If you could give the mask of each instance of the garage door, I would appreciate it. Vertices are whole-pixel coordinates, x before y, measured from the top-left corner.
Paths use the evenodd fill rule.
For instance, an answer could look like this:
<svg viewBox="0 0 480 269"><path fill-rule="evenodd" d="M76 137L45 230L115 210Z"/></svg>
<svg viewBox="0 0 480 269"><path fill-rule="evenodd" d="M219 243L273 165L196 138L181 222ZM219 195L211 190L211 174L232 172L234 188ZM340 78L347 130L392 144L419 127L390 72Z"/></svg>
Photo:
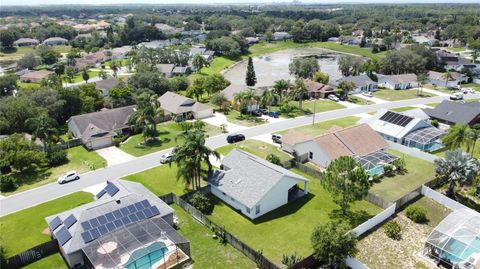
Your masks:
<svg viewBox="0 0 480 269"><path fill-rule="evenodd" d="M103 137L105 138L101 138L94 140L93 139L90 143L90 148L93 149L97 149L110 146L112 145L112 138L110 137Z"/></svg>
<svg viewBox="0 0 480 269"><path fill-rule="evenodd" d="M209 117L213 115L213 109L205 109L207 110L203 110L195 113L194 117L197 119L201 119Z"/></svg>

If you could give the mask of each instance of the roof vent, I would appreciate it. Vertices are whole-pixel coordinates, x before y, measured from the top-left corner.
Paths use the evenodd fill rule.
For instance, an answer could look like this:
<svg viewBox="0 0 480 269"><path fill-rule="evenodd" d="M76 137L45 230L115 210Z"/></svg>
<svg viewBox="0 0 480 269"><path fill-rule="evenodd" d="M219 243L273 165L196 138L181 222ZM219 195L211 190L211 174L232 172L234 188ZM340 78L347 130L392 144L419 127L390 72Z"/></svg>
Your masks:
<svg viewBox="0 0 480 269"><path fill-rule="evenodd" d="M116 201L117 204L121 204L121 202L118 198Z"/></svg>

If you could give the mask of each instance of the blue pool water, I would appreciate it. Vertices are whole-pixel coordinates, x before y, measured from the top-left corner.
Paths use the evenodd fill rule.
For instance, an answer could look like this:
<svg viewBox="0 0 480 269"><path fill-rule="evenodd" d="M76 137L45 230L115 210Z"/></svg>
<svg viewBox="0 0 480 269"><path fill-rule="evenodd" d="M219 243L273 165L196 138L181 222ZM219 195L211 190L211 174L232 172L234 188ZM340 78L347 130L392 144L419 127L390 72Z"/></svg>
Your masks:
<svg viewBox="0 0 480 269"><path fill-rule="evenodd" d="M479 237L475 237L475 239L471 242L469 246L466 245L458 241L454 240L450 241L452 242L447 243L446 250L449 252L443 252L439 255L444 259L449 260L454 263L467 260L470 255L474 253L479 253L480 249L480 239Z"/></svg>
<svg viewBox="0 0 480 269"><path fill-rule="evenodd" d="M164 256L167 250L166 245L162 242L155 242L148 246L134 251L131 256L128 262L124 263L124 268L131 269L151 269L152 265L160 261Z"/></svg>

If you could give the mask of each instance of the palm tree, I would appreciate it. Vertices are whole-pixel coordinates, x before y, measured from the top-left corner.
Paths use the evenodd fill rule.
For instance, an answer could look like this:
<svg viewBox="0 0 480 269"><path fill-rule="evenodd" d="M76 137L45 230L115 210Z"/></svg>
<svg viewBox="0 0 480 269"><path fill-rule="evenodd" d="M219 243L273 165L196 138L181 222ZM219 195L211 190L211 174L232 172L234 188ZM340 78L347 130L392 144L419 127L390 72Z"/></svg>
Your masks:
<svg viewBox="0 0 480 269"><path fill-rule="evenodd" d="M291 86L289 81L287 80L282 79L275 81L275 82L272 88L278 94L280 101L279 99L280 103L282 100L282 96L284 96L286 92L290 89Z"/></svg>
<svg viewBox="0 0 480 269"><path fill-rule="evenodd" d="M467 148L467 152L470 151L470 153L473 157L474 156L476 144L477 142L480 138L480 124L475 124L473 127L468 129L468 137Z"/></svg>
<svg viewBox="0 0 480 269"><path fill-rule="evenodd" d="M419 84L420 94L417 90L417 95L421 95L423 92L423 86L426 82L428 78L426 74L422 73L417 76L417 80Z"/></svg>
<svg viewBox="0 0 480 269"><path fill-rule="evenodd" d="M234 101L238 103L240 103L241 109L241 111L246 109L247 110L252 106L254 102L258 101L255 90L249 88L249 89L241 91L234 94Z"/></svg>
<svg viewBox="0 0 480 269"><path fill-rule="evenodd" d="M212 165L210 161L210 156L213 156L218 159L220 158L219 153L211 149L205 145L206 140L208 137L203 128L204 125L196 123L186 123L182 125L183 132L176 137L176 142L182 139L182 143L177 144L175 148L175 153L173 159L177 165L177 179L183 179L186 185L192 185L193 189L196 190L201 187L201 179L206 175L212 171ZM203 164L207 164L207 170L202 169Z"/></svg>
<svg viewBox="0 0 480 269"><path fill-rule="evenodd" d="M113 72L113 76L116 77L117 77L118 67L117 62L113 60L112 59L110 67Z"/></svg>
<svg viewBox="0 0 480 269"><path fill-rule="evenodd" d="M158 136L157 125L156 126L157 119L163 115L163 111L158 100L158 98L156 94L151 95L146 92L140 95L137 99L137 111L132 115L131 120L134 124L136 129L138 130L142 128L144 140L144 143L147 144L149 138L153 138Z"/></svg>
<svg viewBox="0 0 480 269"><path fill-rule="evenodd" d="M349 92L353 90L355 88L355 84L353 82L345 81L342 80L339 84L339 87L342 91L343 96L348 100L348 96Z"/></svg>
<svg viewBox="0 0 480 269"><path fill-rule="evenodd" d="M52 134L54 134L58 131L54 128L57 126L57 122L46 114L42 113L36 117L27 119L25 122L25 125L30 127L32 131L33 139L38 138L42 141L43 145L44 145L43 150L46 151Z"/></svg>
<svg viewBox="0 0 480 269"><path fill-rule="evenodd" d="M453 151L446 151L445 159L439 158L434 161L435 166L435 170L437 177L444 179L448 182L448 187L447 196L454 197L454 189L457 184L463 184L471 182L471 180L477 176L479 171L480 166L479 161L472 157L461 149L457 149Z"/></svg>
<svg viewBox="0 0 480 269"><path fill-rule="evenodd" d="M477 50L473 50L471 53L471 56L474 63L477 63L477 61L479 54L478 56L478 52Z"/></svg>
<svg viewBox="0 0 480 269"><path fill-rule="evenodd" d="M278 96L274 91L273 89L266 89L262 94L260 101L263 107L264 106L268 106L268 110L270 113L270 110L272 103L277 101L278 100Z"/></svg>
<svg viewBox="0 0 480 269"><path fill-rule="evenodd" d="M442 139L442 141L446 148L452 150L460 148L462 145L466 145L468 140L469 131L469 127L467 125L461 124L456 124L450 128L448 132Z"/></svg>
<svg viewBox="0 0 480 269"><path fill-rule="evenodd" d="M299 109L302 110L302 103L304 96L308 94L308 90L303 80L304 79L297 79L295 82L295 86L294 90L293 95L297 97L299 102Z"/></svg>
<svg viewBox="0 0 480 269"><path fill-rule="evenodd" d="M195 71L200 73L202 68L209 65L208 61L202 56L203 55L197 54L193 57L192 62L192 64L195 68L197 70Z"/></svg>
<svg viewBox="0 0 480 269"><path fill-rule="evenodd" d="M446 72L442 75L443 80L444 78L445 80L445 88L448 88L448 81L453 79L453 77L452 72L448 71Z"/></svg>

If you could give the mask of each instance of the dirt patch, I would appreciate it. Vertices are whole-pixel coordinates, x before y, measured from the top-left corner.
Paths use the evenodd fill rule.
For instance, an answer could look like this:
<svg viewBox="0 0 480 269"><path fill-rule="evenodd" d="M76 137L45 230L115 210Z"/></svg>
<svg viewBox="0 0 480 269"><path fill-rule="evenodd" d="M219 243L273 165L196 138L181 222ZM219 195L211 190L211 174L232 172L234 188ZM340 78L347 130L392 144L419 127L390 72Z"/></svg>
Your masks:
<svg viewBox="0 0 480 269"><path fill-rule="evenodd" d="M42 234L50 236L51 234L49 228L45 228L42 232Z"/></svg>

